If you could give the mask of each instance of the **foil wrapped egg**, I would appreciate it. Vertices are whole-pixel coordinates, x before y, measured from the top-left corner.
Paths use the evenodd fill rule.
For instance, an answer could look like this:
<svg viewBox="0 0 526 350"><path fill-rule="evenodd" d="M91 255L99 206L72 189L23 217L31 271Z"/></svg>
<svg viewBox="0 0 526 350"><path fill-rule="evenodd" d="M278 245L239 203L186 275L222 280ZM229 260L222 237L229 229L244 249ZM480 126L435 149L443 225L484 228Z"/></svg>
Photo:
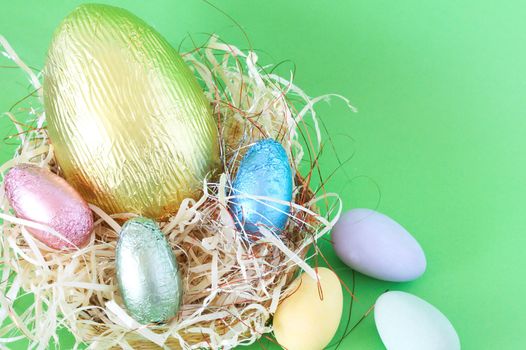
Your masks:
<svg viewBox="0 0 526 350"><path fill-rule="evenodd" d="M141 217L128 220L122 227L116 249L116 271L119 290L125 305L130 315L141 324L156 323L163 323L176 316L182 300L183 288L179 268L174 254L164 235L153 220Z"/></svg>
<svg viewBox="0 0 526 350"><path fill-rule="evenodd" d="M290 210L290 205L281 202L291 202L293 184L291 167L285 150L280 143L272 139L263 139L251 146L240 162L235 179L232 184L232 198L230 208L238 227L248 233L257 233L260 226L263 226L277 234L285 228Z"/></svg>
<svg viewBox="0 0 526 350"><path fill-rule="evenodd" d="M6 196L17 217L45 225L53 229L64 238L57 236L43 230L27 227L28 231L36 238L51 248L62 250L82 247L88 242L93 228L93 215L84 199L62 178L47 169L29 164L19 164L8 171L4 179L5 190Z"/></svg>
<svg viewBox="0 0 526 350"><path fill-rule="evenodd" d="M153 28L126 10L106 5L83 4L65 18L55 32L48 53L44 69L43 95L50 139L54 147L56 158L67 180L87 201L100 207L108 213L130 212L161 220L176 211L184 198L199 196L204 178L215 168L218 158L217 128L207 100L195 77L175 49Z"/></svg>

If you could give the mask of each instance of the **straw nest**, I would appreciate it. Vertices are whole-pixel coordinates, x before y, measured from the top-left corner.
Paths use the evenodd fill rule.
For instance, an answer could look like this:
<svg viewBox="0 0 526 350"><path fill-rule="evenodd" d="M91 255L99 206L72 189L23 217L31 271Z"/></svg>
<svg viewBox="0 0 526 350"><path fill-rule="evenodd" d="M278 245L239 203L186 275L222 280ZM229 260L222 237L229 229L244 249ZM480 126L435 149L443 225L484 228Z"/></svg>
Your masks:
<svg viewBox="0 0 526 350"><path fill-rule="evenodd" d="M121 223L135 214L127 213L109 215L91 204L96 222L90 243L82 249L70 252L54 251L36 240L26 231L27 226L53 231L40 224L15 218L1 186L0 195L2 230L0 237L0 339L0 347L27 337L30 348L45 349L52 343L58 344L58 330L65 328L73 334L77 347L84 343L94 349L120 347L125 349L136 348L228 349L239 345L252 343L265 334L272 331L271 318L281 300L292 292L287 287L300 269L316 279L315 271L306 263L308 251L317 239L328 232L339 215L342 206L337 195L324 193L317 196L308 188L321 142L314 104L329 97L310 98L289 80L268 72L273 68L257 65L257 55L253 52L244 52L213 37L205 45L182 55L199 80L212 106L220 134L222 168L218 177L203 181L203 194L201 199L184 199L178 212L160 225L177 256L185 287L182 307L177 317L165 325L139 325L125 311L116 286L114 254ZM260 240L249 244L235 228L228 209L230 183L240 159L247 147L257 140L268 136L281 141L291 160L295 180L292 210L287 228L279 238L262 228ZM24 116L5 113L18 131L19 146L13 158L0 166L0 173L19 163L32 163L60 174L60 169L54 161L53 146L48 140L41 102L40 75L22 62L4 38L0 36L5 56L26 72L34 89L33 102L25 101ZM31 294L31 302L15 306L17 300ZM318 214L319 201L323 201L324 215ZM305 169L303 177L298 169Z"/></svg>

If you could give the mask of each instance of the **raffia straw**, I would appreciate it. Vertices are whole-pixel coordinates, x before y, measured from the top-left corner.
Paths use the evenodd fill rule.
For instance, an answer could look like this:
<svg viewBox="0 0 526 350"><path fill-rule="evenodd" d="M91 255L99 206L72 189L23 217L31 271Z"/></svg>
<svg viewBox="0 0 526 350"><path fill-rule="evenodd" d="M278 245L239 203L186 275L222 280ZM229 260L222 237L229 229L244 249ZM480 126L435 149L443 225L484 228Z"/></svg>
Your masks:
<svg viewBox="0 0 526 350"><path fill-rule="evenodd" d="M322 96L311 99L289 79L266 73L257 63L258 57L254 52L244 52L233 46L221 42L213 35L206 46L187 53L183 57L203 86L218 121L223 172L216 181L208 179L203 182L203 196L197 200L189 198L183 201L178 212L160 226L174 250L181 269L185 287L182 307L177 317L164 325L140 325L127 314L116 288L114 256L116 242L123 220L133 217L132 212L109 215L94 205L90 205L96 220L91 242L85 247L71 252L58 252L45 246L26 231L25 227L36 227L55 233L52 229L15 217L0 186L0 217L3 221L0 239L0 322L9 319L0 330L0 347L27 337L31 348L46 348L52 339L57 340L59 328L66 327L76 339L75 349L85 342L92 349L119 347L125 349L139 348L226 349L253 343L264 334L273 331L269 321L281 300L292 292L286 288L300 268L315 278L314 271L305 260L309 246L329 231L340 215L341 203L337 194L325 194L315 197L303 180L298 170L305 154L303 136L315 154L322 142L314 105L331 97L341 98L351 107L348 100L338 95ZM252 143L264 137L271 137L281 141L291 159L295 177L294 200L287 229L279 238L263 228L259 241L248 244L243 232L238 231L228 210L231 179L243 154ZM17 126L20 146L11 160L0 166L1 174L17 163L31 163L57 171L53 150L44 128L45 116L41 108L32 108L37 127L24 129L11 112L4 115ZM27 73L30 83L42 95L40 82L37 75L23 63L5 39L0 36L5 55ZM33 294L35 302L24 310L14 309L14 303L24 292ZM313 121L316 137L312 141L305 133L304 121L308 116ZM333 202L332 209L323 216L318 213L317 204L320 200ZM301 101L297 110L291 102L291 98ZM264 200L272 205L272 198L254 198Z"/></svg>

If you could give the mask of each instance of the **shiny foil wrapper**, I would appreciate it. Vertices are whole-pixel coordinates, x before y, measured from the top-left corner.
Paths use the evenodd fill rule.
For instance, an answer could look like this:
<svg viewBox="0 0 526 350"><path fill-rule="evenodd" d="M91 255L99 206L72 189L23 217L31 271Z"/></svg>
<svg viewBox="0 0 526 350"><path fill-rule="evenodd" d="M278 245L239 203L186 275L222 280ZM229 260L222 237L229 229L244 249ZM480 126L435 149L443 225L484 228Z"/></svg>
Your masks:
<svg viewBox="0 0 526 350"><path fill-rule="evenodd" d="M55 32L45 65L43 91L49 134L57 160L68 182L79 191L86 200L99 206L108 213L131 212L158 219L164 218L175 212L184 198L198 196L205 176L218 164L217 130L208 102L197 81L180 56L161 35L141 20L125 10L104 5L81 5L64 20Z"/></svg>
<svg viewBox="0 0 526 350"><path fill-rule="evenodd" d="M234 197L231 202L230 208L234 216L238 228L243 228L246 233L257 233L261 227L265 227L278 235L286 226L291 205L275 202L274 200L286 202L291 202L293 185L292 178L292 173L288 157L284 148L280 143L272 139L264 139L251 146L240 162L237 173L232 185L232 193Z"/></svg>
<svg viewBox="0 0 526 350"><path fill-rule="evenodd" d="M116 267L118 284L121 295L128 311L132 317L142 324L165 322L176 316L181 303L183 290L179 269L173 251L155 222L145 218L134 218L126 222L122 228L116 250Z"/></svg>
<svg viewBox="0 0 526 350"><path fill-rule="evenodd" d="M92 213L87 204L82 198L65 180L48 170L29 164L20 164L10 169L6 175L4 181L6 196L17 217L47 226L53 229L63 236L66 240L45 231L29 227L25 227L36 238L48 246L55 249L65 249L80 248L88 242L93 228L93 218Z"/></svg>

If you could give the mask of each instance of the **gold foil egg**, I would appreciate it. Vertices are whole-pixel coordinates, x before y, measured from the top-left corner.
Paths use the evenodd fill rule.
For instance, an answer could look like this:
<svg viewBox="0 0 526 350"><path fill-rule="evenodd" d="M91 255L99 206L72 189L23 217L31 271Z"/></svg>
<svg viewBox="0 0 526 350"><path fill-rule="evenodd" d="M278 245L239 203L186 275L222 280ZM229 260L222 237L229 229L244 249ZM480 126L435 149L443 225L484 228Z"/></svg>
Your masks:
<svg viewBox="0 0 526 350"><path fill-rule="evenodd" d="M56 158L68 182L79 191L86 200L100 207L109 213L132 212L157 219L161 219L176 211L184 198L198 196L204 179L217 163L218 155L217 129L207 100L195 77L174 48L150 26L126 10L105 5L88 4L80 6L65 18L54 34L45 65L43 89L49 136L54 147Z"/></svg>

